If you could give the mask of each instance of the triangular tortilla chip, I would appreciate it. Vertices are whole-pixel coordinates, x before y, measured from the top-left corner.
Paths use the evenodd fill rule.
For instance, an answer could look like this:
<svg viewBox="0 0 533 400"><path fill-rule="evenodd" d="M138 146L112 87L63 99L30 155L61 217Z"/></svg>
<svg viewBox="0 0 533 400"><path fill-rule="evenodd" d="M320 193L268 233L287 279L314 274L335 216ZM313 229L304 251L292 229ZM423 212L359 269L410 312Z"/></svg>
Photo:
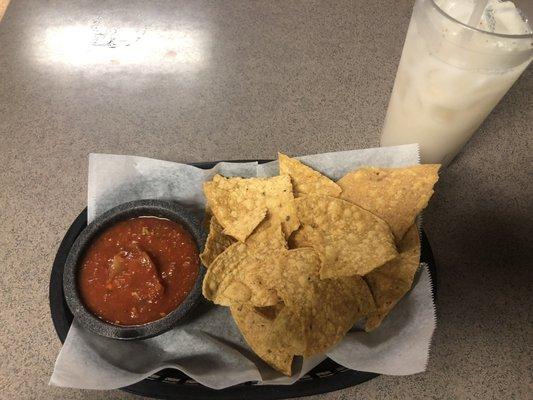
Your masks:
<svg viewBox="0 0 533 400"><path fill-rule="evenodd" d="M327 196L305 196L296 199L298 215L303 226L290 240L299 247L313 247L318 253L322 262L320 273L321 279L355 275L364 275L397 256L394 238L388 225L377 216L349 202L340 199Z"/></svg>
<svg viewBox="0 0 533 400"><path fill-rule="evenodd" d="M417 215L426 207L433 192L433 187L438 179L439 164L427 164L401 168L381 168L367 167L358 169L347 174L337 182L343 191L340 197L357 205L375 214L385 220L390 226L398 242L414 222Z"/></svg>
<svg viewBox="0 0 533 400"><path fill-rule="evenodd" d="M251 252L257 255L258 254L287 249L287 241L279 223L270 219L266 219L261 223L247 239L245 242Z"/></svg>
<svg viewBox="0 0 533 400"><path fill-rule="evenodd" d="M415 274L419 266L420 260L420 247L419 232L415 223L409 229L399 244L399 256L371 272L364 277L369 286L378 309L368 317L365 326L365 331L370 331L376 329L396 304L411 288Z"/></svg>
<svg viewBox="0 0 533 400"><path fill-rule="evenodd" d="M304 349L303 339L304 335L304 328L303 321L281 302L274 306L262 309L243 304L231 306L231 313L238 327L247 343L258 356L274 368L285 375L290 376L292 363L295 354L301 354Z"/></svg>
<svg viewBox="0 0 533 400"><path fill-rule="evenodd" d="M263 272L272 270L270 264L277 258L280 251L286 250L287 246L284 235L279 224L277 225L265 220L244 243L237 242L231 245L212 262L204 278L203 285L203 296L217 304L227 306L238 303L249 303L259 307L271 306L277 304L280 300L277 292L270 283L258 278Z"/></svg>
<svg viewBox="0 0 533 400"><path fill-rule="evenodd" d="M279 170L280 174L286 174L290 176L293 184L295 196L300 196L309 194L322 195L327 195L335 197L339 196L342 190L335 182L299 161L297 159L291 158L281 153L278 153L279 165Z"/></svg>
<svg viewBox="0 0 533 400"><path fill-rule="evenodd" d="M354 325L358 321L366 316L371 315L375 310L374 300L367 284L359 275L341 278L318 280L314 282L314 295L305 308L311 310L309 319L306 325L306 338L307 344L304 356L306 357L326 352L330 348L339 342Z"/></svg>
<svg viewBox="0 0 533 400"><path fill-rule="evenodd" d="M290 177L286 175L269 178L226 178L216 174L212 181L204 183L204 192L209 206L217 220L224 228L224 233L233 237L242 242L248 237L266 216L275 223L280 223L287 238L299 226L294 203L294 199Z"/></svg>
<svg viewBox="0 0 533 400"><path fill-rule="evenodd" d="M361 277L355 276L342 279L324 280L318 279L318 270L316 267L314 277L309 284L309 291L305 292L309 297L303 301L294 301L292 308L280 303L272 307L260 308L245 304L231 305L231 313L246 341L259 357L285 375L290 375L293 357L298 354L308 357L325 352L340 341L356 322L373 312L375 308L373 298L367 285ZM308 279L312 274L303 274ZM294 278L298 278L298 272L296 272Z"/></svg>
<svg viewBox="0 0 533 400"><path fill-rule="evenodd" d="M220 262L228 255L239 250L240 243L236 243L214 261L204 280L204 295L218 304L234 306L244 305L258 307L273 306L282 302L292 315L291 320L303 320L305 329L304 334L291 328L282 332L282 337L278 338L278 342L289 341L296 344L303 337L305 346L293 355L309 356L323 352L337 343L355 323L375 310L374 302L368 287L362 278L358 276L321 280L319 273L321 263L317 253L313 249L305 248L290 250L280 250L262 254L261 261L251 254L244 258L228 258L228 262ZM253 346L249 337L247 341ZM286 326L292 326L285 321Z"/></svg>

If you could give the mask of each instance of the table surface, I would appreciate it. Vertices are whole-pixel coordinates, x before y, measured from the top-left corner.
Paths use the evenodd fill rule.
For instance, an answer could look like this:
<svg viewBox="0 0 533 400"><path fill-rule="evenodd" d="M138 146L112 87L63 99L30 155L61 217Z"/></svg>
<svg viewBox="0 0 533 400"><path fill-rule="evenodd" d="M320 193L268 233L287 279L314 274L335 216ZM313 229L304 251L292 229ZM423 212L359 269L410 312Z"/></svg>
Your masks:
<svg viewBox="0 0 533 400"><path fill-rule="evenodd" d="M91 152L130 154L181 162L275 157L277 150L296 155L376 146L412 8L412 1L377 1L297 2L111 1L75 2L64 0L40 2L13 1L0 24L0 269L1 277L0 328L0 399L127 399L137 397L120 392L85 391L48 387L48 382L60 344L53 329L48 308L48 281L54 254L65 231L86 203L87 155ZM531 168L533 74L529 67L455 161L442 175L423 221L439 266L438 323L427 372L413 376L382 376L360 386L308 399L449 398L526 398L532 386L531 264L533 223Z"/></svg>

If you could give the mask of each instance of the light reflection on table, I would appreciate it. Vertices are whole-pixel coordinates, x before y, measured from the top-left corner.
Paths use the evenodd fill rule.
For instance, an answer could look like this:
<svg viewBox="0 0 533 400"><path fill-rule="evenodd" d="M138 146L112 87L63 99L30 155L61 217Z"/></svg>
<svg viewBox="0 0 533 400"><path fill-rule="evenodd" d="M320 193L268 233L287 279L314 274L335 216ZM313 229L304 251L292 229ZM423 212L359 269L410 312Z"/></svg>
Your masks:
<svg viewBox="0 0 533 400"><path fill-rule="evenodd" d="M40 34L35 34L35 56L40 63L54 67L67 67L73 69L84 69L90 66L97 71L104 69L108 72L119 71L134 67L141 68L146 73L177 72L195 71L205 67L207 55L207 33L200 30L190 29L186 27L182 29L166 29L154 28L149 25L143 26L129 26L120 22L103 23L100 19L96 19L91 24L76 24L48 27Z"/></svg>

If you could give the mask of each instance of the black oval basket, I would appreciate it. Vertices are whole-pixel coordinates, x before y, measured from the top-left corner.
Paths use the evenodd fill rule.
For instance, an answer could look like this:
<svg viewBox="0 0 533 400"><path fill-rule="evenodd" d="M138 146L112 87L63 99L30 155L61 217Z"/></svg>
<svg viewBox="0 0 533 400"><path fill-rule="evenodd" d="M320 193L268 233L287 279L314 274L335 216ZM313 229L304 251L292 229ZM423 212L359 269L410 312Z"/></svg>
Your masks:
<svg viewBox="0 0 533 400"><path fill-rule="evenodd" d="M378 374L351 370L341 366L330 359L326 359L298 381L291 385L259 385L249 382L219 390L210 389L198 383L177 369L164 369L153 375L133 385L121 389L139 395L160 399L199 400L217 399L222 400L233 400L237 398L260 400L272 400L306 396L334 391L359 384L378 376ZM50 278L49 297L52 320L59 339L64 342L73 319L72 315L66 303L63 291L63 270L69 251L77 237L87 225L87 209L84 209L69 228L58 249L54 262ZM429 267L433 285L433 296L436 292L436 267L429 243L423 231L421 237L421 262L426 263ZM191 164L197 167L207 169L212 168L217 162Z"/></svg>

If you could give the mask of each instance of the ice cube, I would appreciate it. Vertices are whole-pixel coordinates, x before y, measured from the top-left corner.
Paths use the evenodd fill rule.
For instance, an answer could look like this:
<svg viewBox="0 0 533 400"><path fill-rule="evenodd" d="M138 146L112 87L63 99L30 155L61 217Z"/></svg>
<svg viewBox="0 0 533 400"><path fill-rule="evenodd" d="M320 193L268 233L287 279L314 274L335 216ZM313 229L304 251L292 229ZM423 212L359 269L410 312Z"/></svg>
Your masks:
<svg viewBox="0 0 533 400"><path fill-rule="evenodd" d="M526 20L522 16L521 12L516 7L512 1L506 1L490 0L486 8L478 28L492 32L506 34L527 34L532 32Z"/></svg>

